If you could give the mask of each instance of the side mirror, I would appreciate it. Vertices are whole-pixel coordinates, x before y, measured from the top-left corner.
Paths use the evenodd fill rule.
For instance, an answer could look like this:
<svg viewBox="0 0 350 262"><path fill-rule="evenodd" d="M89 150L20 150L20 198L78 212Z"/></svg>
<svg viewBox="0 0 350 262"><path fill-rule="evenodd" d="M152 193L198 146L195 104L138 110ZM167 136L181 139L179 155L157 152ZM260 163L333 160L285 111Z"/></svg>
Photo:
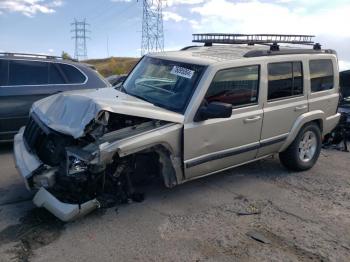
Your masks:
<svg viewBox="0 0 350 262"><path fill-rule="evenodd" d="M195 117L194 121L197 122L203 121L208 119L221 118L230 118L232 115L232 106L233 105L224 103L216 102L212 102L208 104L200 107Z"/></svg>

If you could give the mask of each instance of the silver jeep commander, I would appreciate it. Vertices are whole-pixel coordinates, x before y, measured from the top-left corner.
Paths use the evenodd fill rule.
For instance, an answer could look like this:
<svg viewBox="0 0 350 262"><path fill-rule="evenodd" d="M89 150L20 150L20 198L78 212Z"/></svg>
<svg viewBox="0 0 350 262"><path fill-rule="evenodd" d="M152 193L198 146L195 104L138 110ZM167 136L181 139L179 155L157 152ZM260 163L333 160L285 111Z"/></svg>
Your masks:
<svg viewBox="0 0 350 262"><path fill-rule="evenodd" d="M134 196L133 182L154 173L161 176L166 187L170 188L188 181L270 156L279 152L281 162L289 169L299 171L311 169L319 157L322 138L336 126L340 116L337 112L339 93L337 56L333 50L323 50L318 43L308 49L280 49L277 43L310 44L312 36L201 34L194 36L194 42L203 42L206 46L192 46L179 51L150 54L143 57L122 85L116 89L110 88L88 91L61 93L36 102L32 107L29 122L15 137L14 149L17 168L25 180L28 190L38 190L33 200L36 206L45 208L64 221L73 220L103 205L106 195L125 200ZM236 44L241 45L213 45L213 43ZM258 43L271 46L257 46Z"/></svg>

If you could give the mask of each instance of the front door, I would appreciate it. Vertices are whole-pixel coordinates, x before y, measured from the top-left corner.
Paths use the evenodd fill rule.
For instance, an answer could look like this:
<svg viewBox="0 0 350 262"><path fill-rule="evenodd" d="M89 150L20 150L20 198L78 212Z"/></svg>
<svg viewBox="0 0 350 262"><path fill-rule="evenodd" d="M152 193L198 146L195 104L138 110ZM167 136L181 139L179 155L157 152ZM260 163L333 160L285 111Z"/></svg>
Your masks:
<svg viewBox="0 0 350 262"><path fill-rule="evenodd" d="M211 119L204 121L185 124L184 129L184 162L186 179L202 176L228 168L252 160L256 157L260 136L263 117L263 113L262 106L259 102L260 70L260 66L254 65L222 70L218 71L213 80L205 96L203 103L217 102L229 103L233 105L232 117L225 119Z"/></svg>

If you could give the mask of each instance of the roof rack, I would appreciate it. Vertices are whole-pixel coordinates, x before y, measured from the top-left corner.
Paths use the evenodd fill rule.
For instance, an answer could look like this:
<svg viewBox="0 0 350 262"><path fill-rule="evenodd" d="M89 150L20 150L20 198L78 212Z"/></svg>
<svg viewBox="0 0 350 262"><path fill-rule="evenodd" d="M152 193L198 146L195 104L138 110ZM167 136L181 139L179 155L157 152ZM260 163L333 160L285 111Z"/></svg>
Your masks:
<svg viewBox="0 0 350 262"><path fill-rule="evenodd" d="M76 61L78 60L73 59L69 59L57 56L48 55L40 54L22 53L3 52L0 52L0 56L17 57L35 58L53 59L67 60Z"/></svg>
<svg viewBox="0 0 350 262"><path fill-rule="evenodd" d="M203 43L207 46L211 46L215 43L218 44L244 44L253 45L257 44L270 46L271 51L279 51L279 44L283 43L288 44L310 45L314 45L314 49L317 50L321 49L321 45L317 43L315 44L312 39L316 36L310 35L296 35L274 34L231 34L209 33L204 34L193 34L193 42L198 43Z"/></svg>

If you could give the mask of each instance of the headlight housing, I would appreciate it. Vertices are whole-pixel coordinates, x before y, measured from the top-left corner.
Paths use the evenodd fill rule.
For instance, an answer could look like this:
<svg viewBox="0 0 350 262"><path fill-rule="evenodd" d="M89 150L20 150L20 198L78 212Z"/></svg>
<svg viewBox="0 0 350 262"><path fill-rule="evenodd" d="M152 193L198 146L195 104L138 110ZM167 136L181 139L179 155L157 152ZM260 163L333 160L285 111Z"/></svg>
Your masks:
<svg viewBox="0 0 350 262"><path fill-rule="evenodd" d="M75 154L72 152L68 151L66 152L67 158L67 164L66 162L67 170L67 175L69 176L73 176L87 171L88 169L88 162L82 158L82 157Z"/></svg>

